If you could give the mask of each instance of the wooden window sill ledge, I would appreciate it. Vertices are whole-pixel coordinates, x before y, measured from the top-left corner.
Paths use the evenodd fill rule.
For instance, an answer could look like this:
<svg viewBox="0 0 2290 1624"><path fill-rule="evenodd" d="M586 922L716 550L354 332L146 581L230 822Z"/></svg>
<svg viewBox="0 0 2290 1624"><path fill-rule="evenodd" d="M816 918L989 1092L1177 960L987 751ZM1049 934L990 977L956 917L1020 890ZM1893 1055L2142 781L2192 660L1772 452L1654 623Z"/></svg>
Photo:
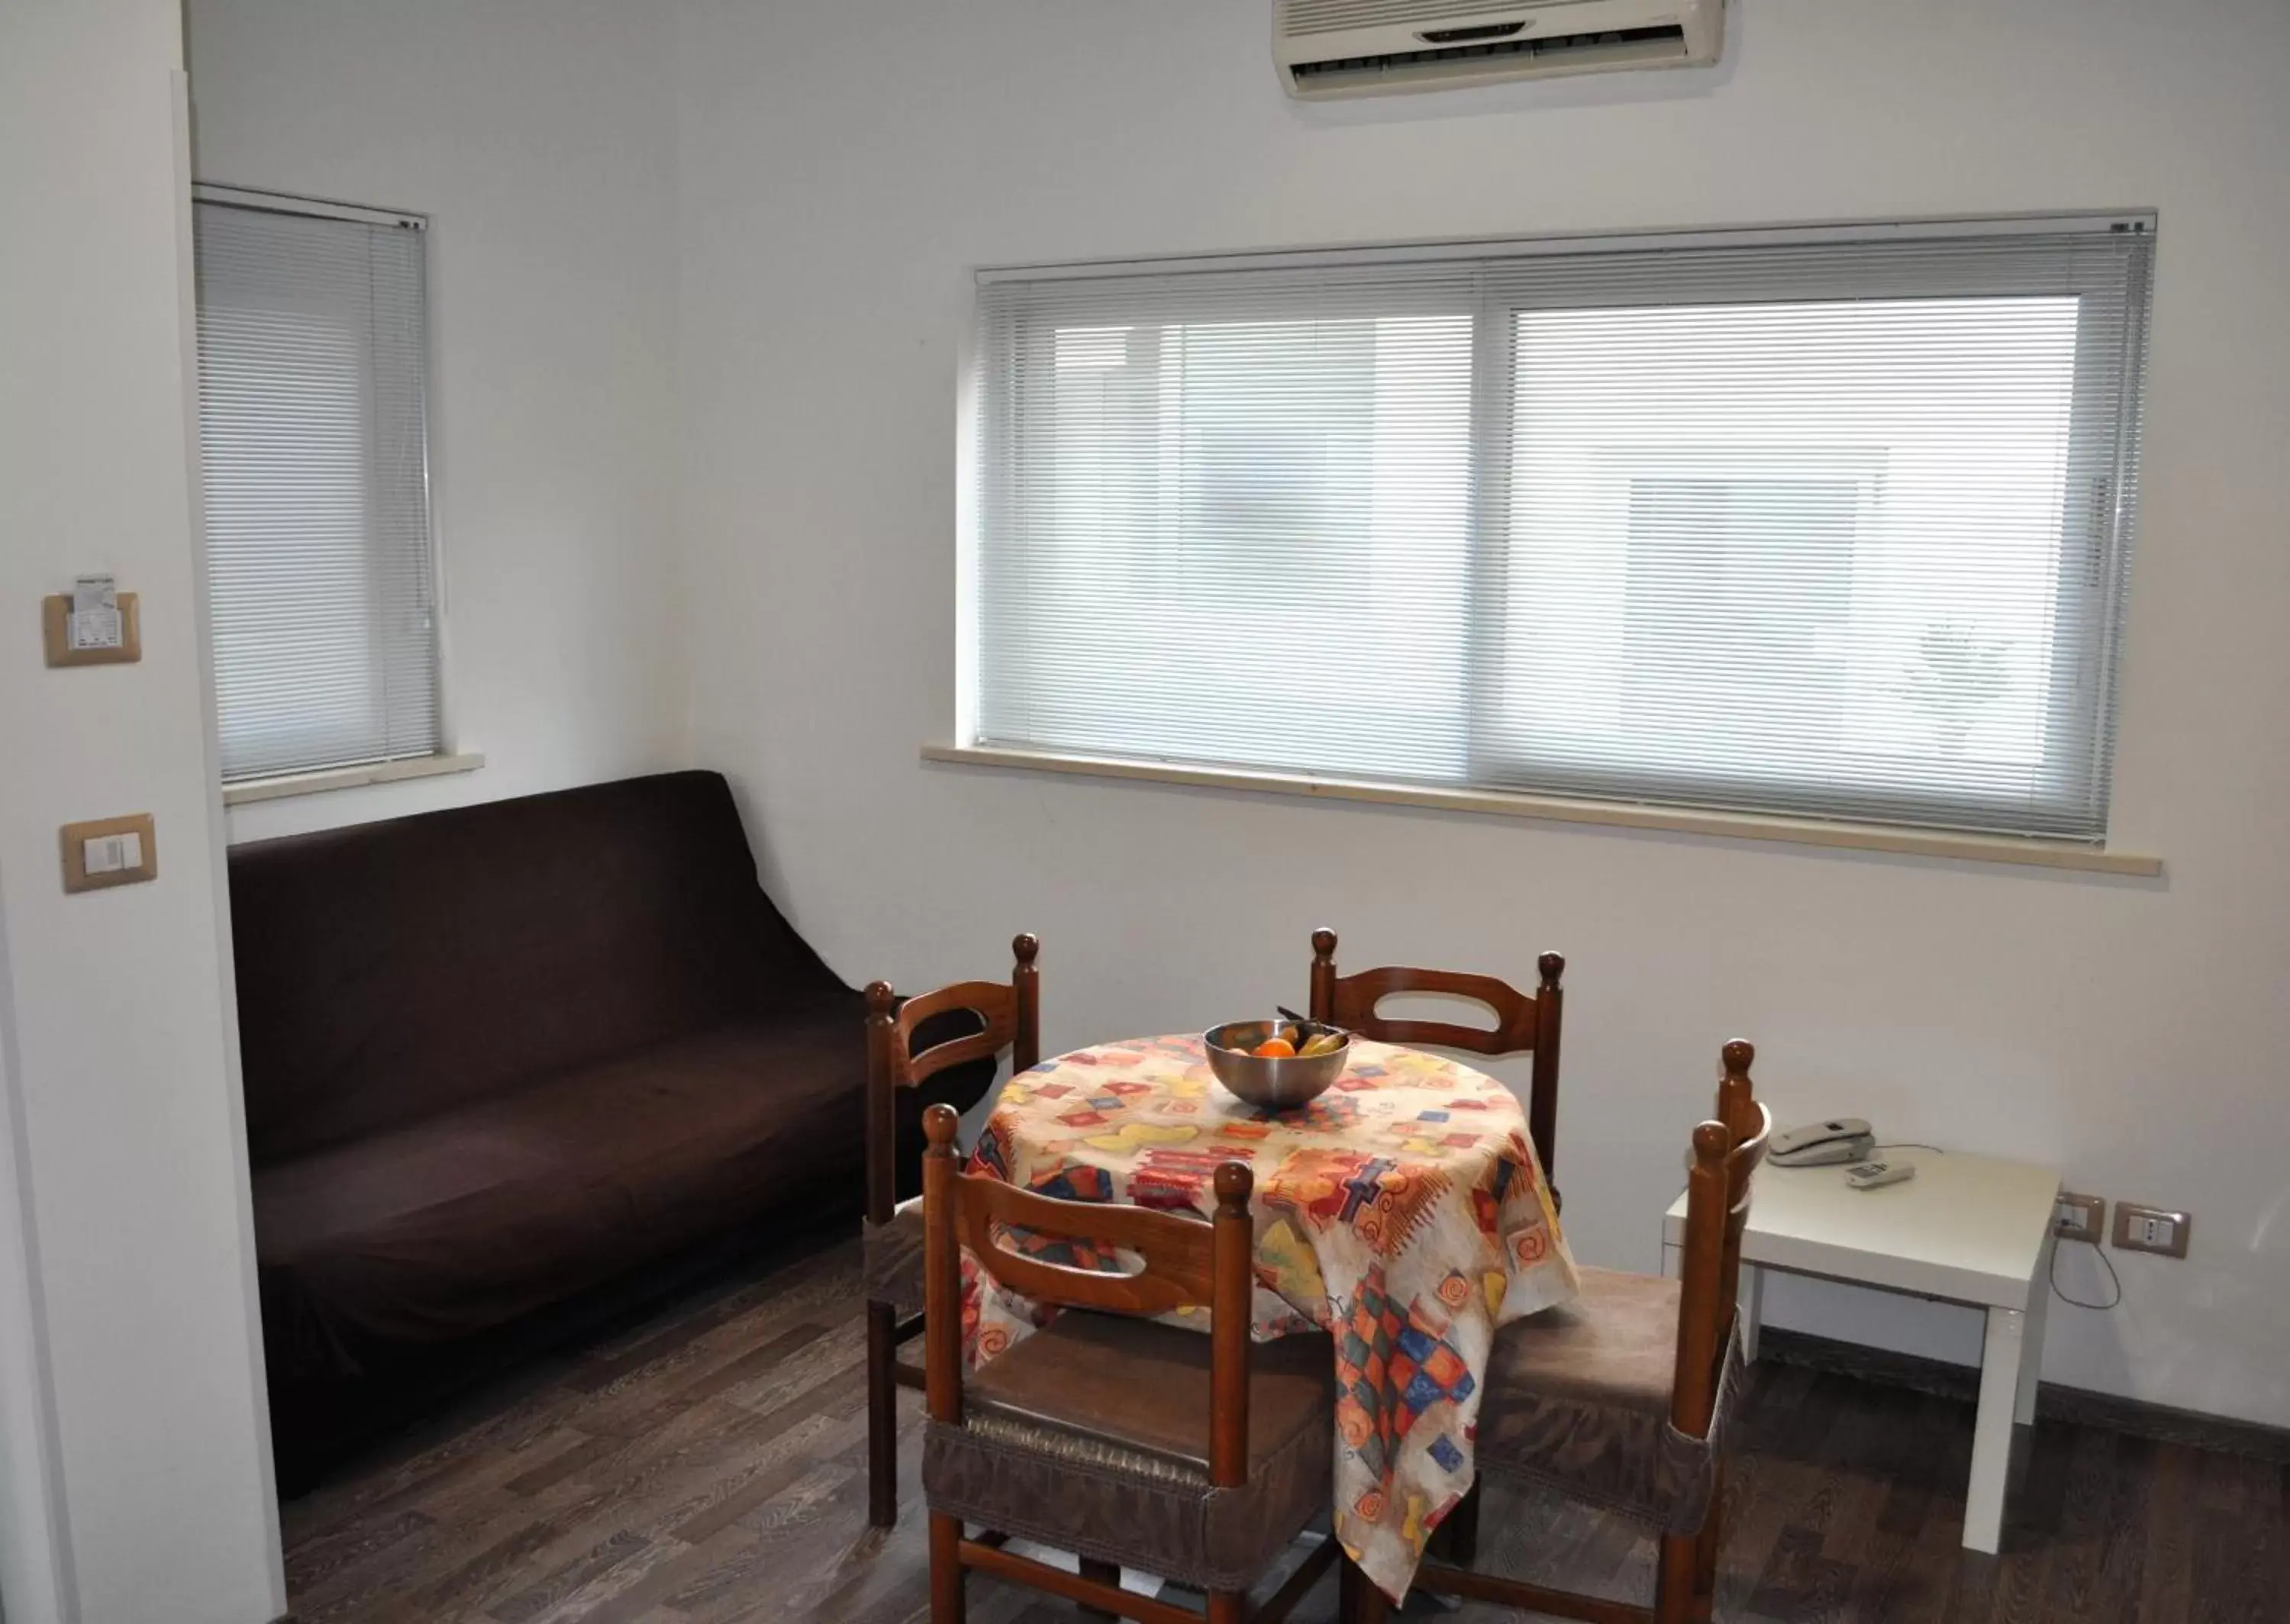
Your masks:
<svg viewBox="0 0 2290 1624"><path fill-rule="evenodd" d="M482 753L466 752L364 764L308 772L225 783L222 792L224 804L228 807L281 798L478 770L485 764Z"/></svg>
<svg viewBox="0 0 2290 1624"><path fill-rule="evenodd" d="M2161 857L2071 842L1546 796L1517 792L1311 777L1278 772L1185 766L1068 753L976 746L925 744L921 757L933 762L1435 809L1563 822L2148 878L2158 877L2165 868Z"/></svg>

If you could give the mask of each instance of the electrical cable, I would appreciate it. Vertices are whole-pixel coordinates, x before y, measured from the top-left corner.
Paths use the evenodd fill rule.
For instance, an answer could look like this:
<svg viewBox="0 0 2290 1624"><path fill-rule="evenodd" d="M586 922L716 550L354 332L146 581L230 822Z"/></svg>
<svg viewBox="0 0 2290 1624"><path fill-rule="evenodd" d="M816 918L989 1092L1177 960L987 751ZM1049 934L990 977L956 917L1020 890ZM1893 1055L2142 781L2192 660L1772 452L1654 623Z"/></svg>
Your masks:
<svg viewBox="0 0 2290 1624"><path fill-rule="evenodd" d="M2106 1271L2112 1287L2113 1296L2104 1302L2087 1301L2070 1295L2061 1288L2055 1275L2059 1251L2056 1245L2053 1249L2048 1272L2050 1289L2061 1300L2077 1308L2095 1311L2110 1311L2123 1301L2123 1287L2119 1276L2103 1248L2093 1242L2094 1253Z"/></svg>
<svg viewBox="0 0 2290 1624"><path fill-rule="evenodd" d="M1942 1148L1934 1145L1914 1142L1879 1143L1872 1148L1878 1152L1903 1149L1918 1149L1943 1155L1948 1154Z"/></svg>

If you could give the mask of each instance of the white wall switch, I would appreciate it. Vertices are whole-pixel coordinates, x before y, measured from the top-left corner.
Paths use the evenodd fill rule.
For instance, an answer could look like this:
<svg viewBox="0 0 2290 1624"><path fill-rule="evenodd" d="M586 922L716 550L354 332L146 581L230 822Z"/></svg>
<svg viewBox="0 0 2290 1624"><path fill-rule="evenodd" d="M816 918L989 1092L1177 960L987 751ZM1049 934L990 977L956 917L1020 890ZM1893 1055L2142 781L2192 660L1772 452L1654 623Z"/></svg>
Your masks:
<svg viewBox="0 0 2290 1624"><path fill-rule="evenodd" d="M142 860L142 844L140 831L131 831L93 837L83 841L84 869L91 876L140 868Z"/></svg>
<svg viewBox="0 0 2290 1624"><path fill-rule="evenodd" d="M76 892L152 880L156 877L155 828L149 813L63 826L61 836L65 891Z"/></svg>

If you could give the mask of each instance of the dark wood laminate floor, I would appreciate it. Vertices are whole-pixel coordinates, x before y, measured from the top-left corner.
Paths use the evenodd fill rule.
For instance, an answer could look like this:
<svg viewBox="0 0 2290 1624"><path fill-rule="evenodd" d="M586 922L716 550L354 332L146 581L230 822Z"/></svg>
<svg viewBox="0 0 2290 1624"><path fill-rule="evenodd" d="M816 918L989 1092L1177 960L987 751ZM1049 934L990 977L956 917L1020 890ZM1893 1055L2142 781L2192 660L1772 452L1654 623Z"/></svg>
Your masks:
<svg viewBox="0 0 2290 1624"><path fill-rule="evenodd" d="M887 1539L866 1527L858 1254L852 1244L717 1288L613 1340L476 1395L399 1446L282 1508L292 1616L302 1624L468 1620L472 1624L893 1623L926 1618L925 1563L913 1459L919 1402L905 1395L907 1509ZM2049 1420L2034 1428L2000 1557L1964 1553L1958 1545L1973 1417L1962 1402L1770 1363L1754 1372L1729 1493L1729 1531L1718 1614L1724 1620L2106 1620L2136 1624L2290 1620L2290 1468ZM1613 1521L1571 1507L1534 1505L1498 1492L1486 1508L1482 1541L1494 1564L1549 1582L1629 1595L1646 1581L1652 1548ZM1045 1624L1076 1618L1070 1606L983 1579L972 1580L973 1624ZM1307 1624L1333 1620L1333 1581L1294 1615ZM1470 1624L1518 1616L1474 1605L1438 1615Z"/></svg>

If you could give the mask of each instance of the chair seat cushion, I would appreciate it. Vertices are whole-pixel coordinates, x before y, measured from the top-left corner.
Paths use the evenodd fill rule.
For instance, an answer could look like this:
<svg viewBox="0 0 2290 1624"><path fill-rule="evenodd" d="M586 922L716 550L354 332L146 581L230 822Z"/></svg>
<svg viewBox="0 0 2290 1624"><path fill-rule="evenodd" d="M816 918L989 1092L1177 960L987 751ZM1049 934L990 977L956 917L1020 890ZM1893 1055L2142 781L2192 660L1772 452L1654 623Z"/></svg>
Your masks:
<svg viewBox="0 0 2290 1624"><path fill-rule="evenodd" d="M867 1300L889 1305L901 1317L924 1310L924 1257L925 1232L920 1197L901 1204L890 1222L864 1224L862 1236L863 1275Z"/></svg>
<svg viewBox="0 0 2290 1624"><path fill-rule="evenodd" d="M1699 1531L1707 1511L1740 1364L1738 1344L1728 1348L1709 1439L1692 1438L1671 1427L1669 1414L1677 1354L1680 1284L1665 1278L1584 1268L1577 1299L1502 1327L1495 1338L1476 1436L1480 1469L1547 1487L1675 1534Z"/></svg>
<svg viewBox="0 0 2290 1624"><path fill-rule="evenodd" d="M964 1423L927 1429L923 1482L931 1509L1069 1551L1125 1564L1209 1590L1245 1589L1329 1502L1333 1433L1333 1353L1325 1335L1294 1335L1252 1348L1247 1483L1236 1489L1210 1484L1211 1338L1195 1331L1127 1317L1070 1310L982 1367L965 1385Z"/></svg>

